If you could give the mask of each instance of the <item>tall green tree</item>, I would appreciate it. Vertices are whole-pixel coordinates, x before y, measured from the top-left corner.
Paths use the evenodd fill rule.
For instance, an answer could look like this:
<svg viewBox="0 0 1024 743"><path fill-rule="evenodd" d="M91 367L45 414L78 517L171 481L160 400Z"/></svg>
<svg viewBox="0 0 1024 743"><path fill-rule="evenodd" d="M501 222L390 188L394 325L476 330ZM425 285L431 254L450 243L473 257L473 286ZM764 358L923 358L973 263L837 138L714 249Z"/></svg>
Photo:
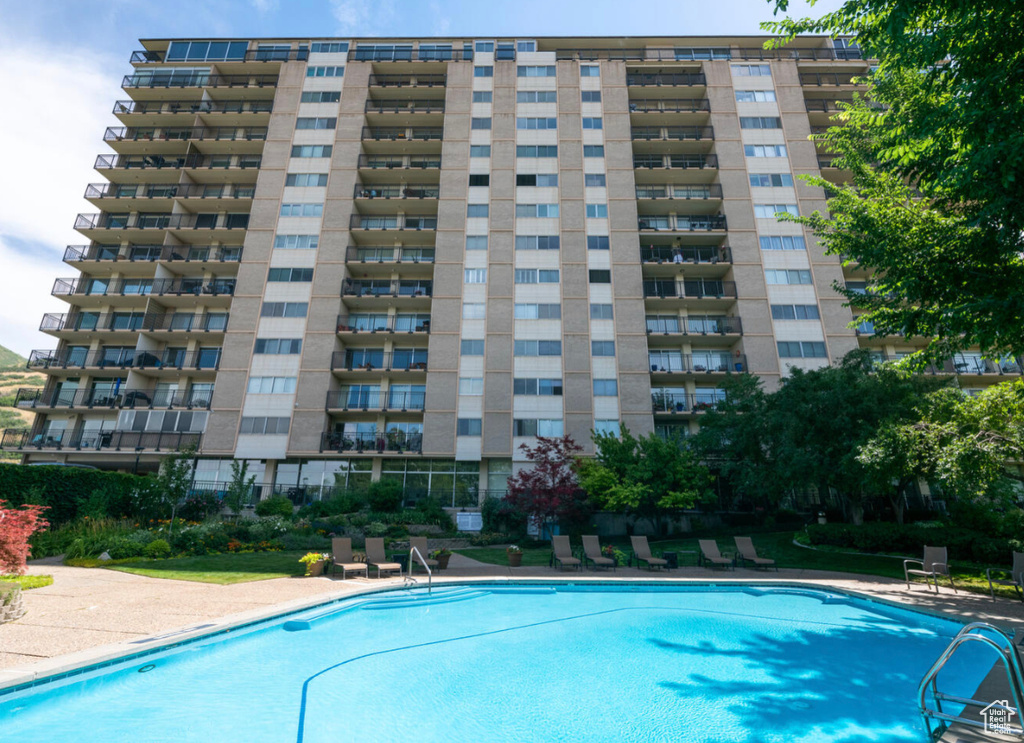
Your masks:
<svg viewBox="0 0 1024 743"><path fill-rule="evenodd" d="M251 497L256 479L256 475L248 476L249 464L247 460L231 460L231 478L224 499L224 503L236 517L240 514L245 503Z"/></svg>
<svg viewBox="0 0 1024 743"><path fill-rule="evenodd" d="M779 35L778 46L800 32L850 36L878 66L868 79L867 97L857 99L839 117L841 125L820 136L853 180L838 187L813 176L805 179L829 192L828 213L795 218L811 228L829 253L875 268L867 293L852 293L838 287L881 335L910 334L934 339L912 362L940 361L959 349L978 346L993 357L1024 352L1024 170L1024 3L1008 0L847 0L840 8L817 19L785 19L762 24L763 29ZM776 13L787 10L789 0L769 0Z"/></svg>

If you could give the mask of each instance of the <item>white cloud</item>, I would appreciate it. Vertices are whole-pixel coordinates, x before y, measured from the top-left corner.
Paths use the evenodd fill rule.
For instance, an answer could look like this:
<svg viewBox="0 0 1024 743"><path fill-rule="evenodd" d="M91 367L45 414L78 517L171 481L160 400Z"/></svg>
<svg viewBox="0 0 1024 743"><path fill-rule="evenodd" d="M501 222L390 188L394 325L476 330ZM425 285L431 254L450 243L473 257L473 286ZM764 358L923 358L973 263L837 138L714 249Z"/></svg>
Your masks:
<svg viewBox="0 0 1024 743"><path fill-rule="evenodd" d="M101 141L105 127L119 125L110 112L120 89L118 69L128 70L127 60L109 59L85 49L51 46L39 40L2 37L0 43L0 101L0 141L5 142L4 175L0 185L0 343L24 354L31 349L54 347L55 341L37 331L43 311L65 312L67 305L49 296L54 277L76 274L62 259L65 245L87 242L72 229L76 213L96 210L82 198L87 183L103 180L92 168L96 154L108 151ZM38 246L28 253L25 245Z"/></svg>
<svg viewBox="0 0 1024 743"><path fill-rule="evenodd" d="M330 0L331 12L338 24L336 33L341 36L388 36L388 28L393 28L393 23L396 17L396 10L393 0Z"/></svg>

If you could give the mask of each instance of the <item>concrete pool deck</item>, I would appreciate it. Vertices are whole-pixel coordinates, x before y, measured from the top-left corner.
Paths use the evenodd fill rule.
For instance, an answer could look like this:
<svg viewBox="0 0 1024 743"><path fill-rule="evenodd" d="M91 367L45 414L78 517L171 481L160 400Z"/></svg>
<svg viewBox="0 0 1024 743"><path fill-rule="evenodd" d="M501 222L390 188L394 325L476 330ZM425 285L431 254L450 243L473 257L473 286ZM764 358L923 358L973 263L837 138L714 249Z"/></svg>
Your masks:
<svg viewBox="0 0 1024 743"><path fill-rule="evenodd" d="M402 579L279 578L231 585L220 585L146 577L112 570L69 567L49 560L30 564L29 574L51 574L54 584L24 592L23 598L27 613L22 619L0 626L0 688L14 686L201 635L345 597L402 585ZM1024 628L1024 603L961 591L956 595L946 586L937 594L917 583L909 591L904 583L886 578L807 570L756 571L747 568L726 571L686 566L665 572L623 567L613 571L560 571L544 567L511 568L481 563L458 554L452 556L449 568L434 579L434 583L473 580L653 580L686 583L779 582L850 591L962 620L990 622L1011 630ZM426 576L418 573L419 586L426 584Z"/></svg>

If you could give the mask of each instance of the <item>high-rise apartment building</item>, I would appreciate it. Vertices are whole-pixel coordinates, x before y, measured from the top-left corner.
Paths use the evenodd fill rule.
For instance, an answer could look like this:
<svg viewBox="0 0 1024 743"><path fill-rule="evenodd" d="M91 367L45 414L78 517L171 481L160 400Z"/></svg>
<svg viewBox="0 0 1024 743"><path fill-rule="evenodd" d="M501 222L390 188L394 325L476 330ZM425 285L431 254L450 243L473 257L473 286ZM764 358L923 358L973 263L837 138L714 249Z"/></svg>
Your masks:
<svg viewBox="0 0 1024 743"><path fill-rule="evenodd" d="M843 177L807 137L825 127L869 65L844 41L802 36L783 50L765 51L762 38L651 38L450 39L150 40L135 55L114 113L124 125L103 135L112 151L95 161L104 182L87 186L86 197L99 210L75 222L87 244L67 247L64 260L79 276L58 279L52 292L68 302L67 313L42 318L57 347L33 352L28 366L48 374L44 390L22 391L18 403L39 413L31 432L5 432L2 445L31 461L62 461L111 468L154 470L165 453L189 444L197 447L196 481L223 484L233 459L249 459L260 482L295 495L387 477L402 479L411 498L428 491L455 504L475 503L481 491L501 489L533 437L569 434L588 445L591 430L687 435L719 398L723 377L754 372L772 389L790 367L819 367L864 344L889 357L914 348L912 339L872 339L870 328L851 329L852 313L831 286L864 279L821 249L809 233L775 215L825 209L824 194L796 178L808 172ZM965 354L947 367L973 385L1020 367Z"/></svg>

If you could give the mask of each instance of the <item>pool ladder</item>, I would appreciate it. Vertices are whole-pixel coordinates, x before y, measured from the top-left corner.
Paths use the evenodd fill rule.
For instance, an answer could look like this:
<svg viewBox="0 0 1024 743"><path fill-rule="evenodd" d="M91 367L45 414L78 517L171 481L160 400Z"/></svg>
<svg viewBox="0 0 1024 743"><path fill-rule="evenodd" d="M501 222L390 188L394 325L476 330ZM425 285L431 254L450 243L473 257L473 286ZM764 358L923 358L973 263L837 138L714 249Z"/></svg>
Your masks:
<svg viewBox="0 0 1024 743"><path fill-rule="evenodd" d="M420 552L417 547L411 547L408 559L408 572L403 581L404 584L417 584L416 579L412 575L414 562L413 553L419 556L422 564L428 572L428 595L432 591L432 571L426 559Z"/></svg>
<svg viewBox="0 0 1024 743"><path fill-rule="evenodd" d="M921 680L918 691L918 705L930 741L939 741L951 725L971 727L987 731L985 722L944 711L942 707L943 702L970 707L982 710L993 708L1009 712L1003 734L1024 741L1024 728L1021 723L1020 715L1024 709L1024 669L1012 636L990 624L982 622L974 622L963 627ZM940 691L938 687L938 675L959 647L969 642L979 642L995 651L1002 663L1009 683L1011 700L982 700L961 697ZM1003 701L1016 706L1010 707L1003 705Z"/></svg>

